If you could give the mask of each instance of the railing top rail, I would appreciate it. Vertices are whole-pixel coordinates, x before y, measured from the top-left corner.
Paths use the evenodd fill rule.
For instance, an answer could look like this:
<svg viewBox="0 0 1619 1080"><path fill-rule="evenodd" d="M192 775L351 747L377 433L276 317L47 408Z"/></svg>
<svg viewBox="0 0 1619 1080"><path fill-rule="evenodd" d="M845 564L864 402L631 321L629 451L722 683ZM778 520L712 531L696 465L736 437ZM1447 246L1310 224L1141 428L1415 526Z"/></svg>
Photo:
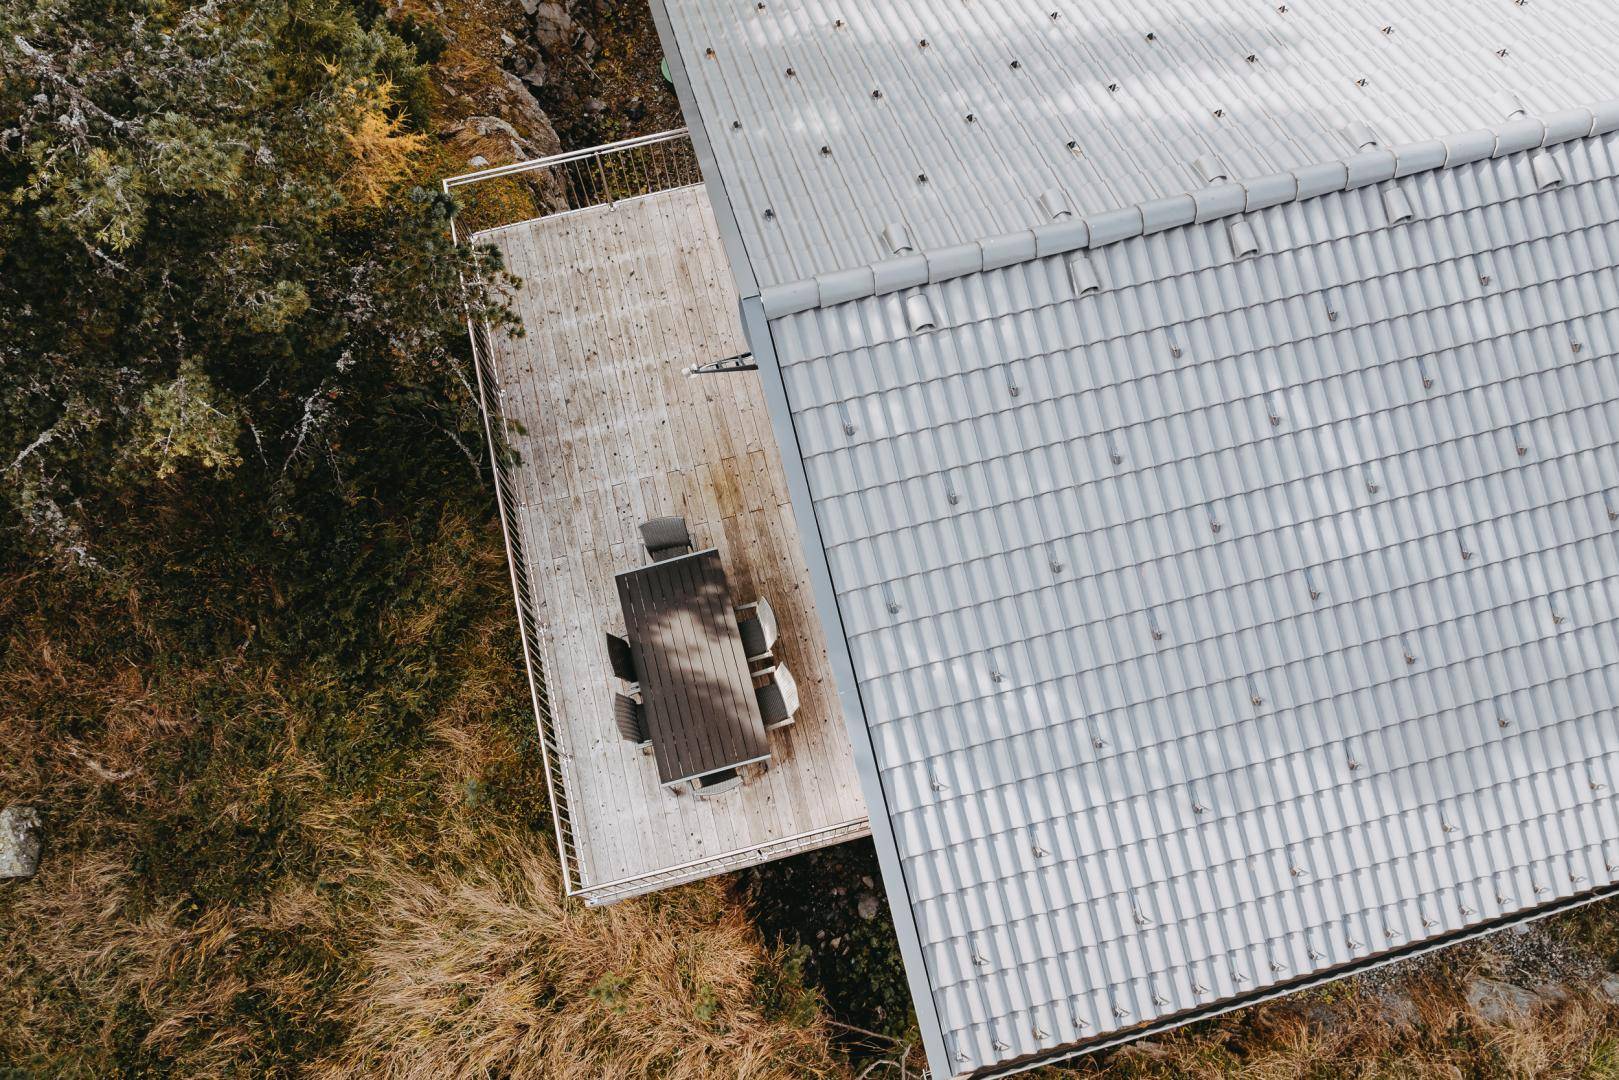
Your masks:
<svg viewBox="0 0 1619 1080"><path fill-rule="evenodd" d="M649 135L636 137L541 158L530 159L501 166L496 166L445 178L442 183L445 190L466 184L564 164L689 136L689 129L683 127Z"/></svg>

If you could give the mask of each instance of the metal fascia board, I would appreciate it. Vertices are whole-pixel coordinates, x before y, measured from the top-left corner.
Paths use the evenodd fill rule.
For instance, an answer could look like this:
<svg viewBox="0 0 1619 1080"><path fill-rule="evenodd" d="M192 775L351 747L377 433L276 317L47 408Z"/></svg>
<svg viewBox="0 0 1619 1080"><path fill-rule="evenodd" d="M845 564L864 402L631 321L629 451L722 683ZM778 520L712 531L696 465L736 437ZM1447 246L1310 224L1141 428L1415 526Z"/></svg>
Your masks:
<svg viewBox="0 0 1619 1080"><path fill-rule="evenodd" d="M649 5L671 77L707 189L728 261L733 271L739 295L743 297L758 295L759 287L735 217L735 210L726 190L723 176L713 152L706 124L690 81L666 5L666 0L650 0Z"/></svg>
<svg viewBox="0 0 1619 1080"><path fill-rule="evenodd" d="M769 324L758 295L745 296L740 305L744 333L759 362L759 375L780 449L786 480L809 570L813 591L838 687L838 696L867 803L872 837L875 845L926 1054L935 1076L952 1076L943 1030L933 995L933 982L917 930L909 888L892 829L892 824L834 586L793 417Z"/></svg>

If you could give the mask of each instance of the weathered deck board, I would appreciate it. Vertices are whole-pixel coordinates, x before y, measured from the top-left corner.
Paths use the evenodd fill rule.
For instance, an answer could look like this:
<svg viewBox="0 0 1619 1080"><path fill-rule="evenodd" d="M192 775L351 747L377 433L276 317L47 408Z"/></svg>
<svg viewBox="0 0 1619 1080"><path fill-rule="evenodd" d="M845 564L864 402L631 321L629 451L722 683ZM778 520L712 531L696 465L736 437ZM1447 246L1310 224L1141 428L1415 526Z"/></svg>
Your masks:
<svg viewBox="0 0 1619 1080"><path fill-rule="evenodd" d="M524 285L515 301L527 334L493 342L503 410L522 461L514 469L513 527L521 532L536 590L536 616L584 889L733 853L731 868L772 858L768 844L864 821L865 809L840 713L782 469L756 373L685 377L685 368L745 351L735 293L706 196L696 187L499 229L477 239L497 245ZM795 724L769 734L773 763L728 794L707 800L661 788L653 758L618 737L610 708L616 684L605 652L603 631L625 631L613 575L646 562L637 527L646 517L683 514L698 547L718 547L738 604L766 595L779 614L783 636L776 649L798 678L803 703Z"/></svg>

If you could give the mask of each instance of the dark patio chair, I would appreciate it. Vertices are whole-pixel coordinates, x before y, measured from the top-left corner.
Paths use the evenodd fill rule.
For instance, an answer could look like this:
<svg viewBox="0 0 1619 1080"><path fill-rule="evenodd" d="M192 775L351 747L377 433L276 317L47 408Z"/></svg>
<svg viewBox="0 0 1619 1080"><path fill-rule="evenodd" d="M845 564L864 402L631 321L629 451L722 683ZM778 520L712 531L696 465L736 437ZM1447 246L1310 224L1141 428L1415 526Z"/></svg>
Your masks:
<svg viewBox="0 0 1619 1080"><path fill-rule="evenodd" d="M711 797L733 789L741 785L742 778L737 768L727 768L697 778L693 783L694 792L700 797Z"/></svg>
<svg viewBox="0 0 1619 1080"><path fill-rule="evenodd" d="M800 705L800 698L795 679L785 665L778 664L757 674L769 678L769 682L755 689L757 699L764 724L767 729L780 728L792 724Z"/></svg>
<svg viewBox="0 0 1619 1080"><path fill-rule="evenodd" d="M640 702L624 694L616 694L614 702L614 720L620 734L625 740L644 747L651 742L647 732L643 708Z"/></svg>
<svg viewBox="0 0 1619 1080"><path fill-rule="evenodd" d="M631 646L627 640L608 631L606 635L607 652L613 672L619 678L625 682L634 685L638 683Z"/></svg>
<svg viewBox="0 0 1619 1080"><path fill-rule="evenodd" d="M777 619L767 599L762 598L756 602L737 608L738 625L747 658L751 662L770 659L772 650L779 637L779 627Z"/></svg>
<svg viewBox="0 0 1619 1080"><path fill-rule="evenodd" d="M685 519L677 516L653 518L642 524L640 529L648 553L655 562L689 554L693 548Z"/></svg>

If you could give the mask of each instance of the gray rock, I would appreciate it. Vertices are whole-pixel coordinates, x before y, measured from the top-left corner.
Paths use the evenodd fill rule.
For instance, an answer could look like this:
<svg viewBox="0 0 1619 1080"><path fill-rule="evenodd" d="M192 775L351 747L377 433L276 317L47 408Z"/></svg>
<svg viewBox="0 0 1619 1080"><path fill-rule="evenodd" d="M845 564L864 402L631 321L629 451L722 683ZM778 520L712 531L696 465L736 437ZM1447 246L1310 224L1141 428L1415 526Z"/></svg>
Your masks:
<svg viewBox="0 0 1619 1080"><path fill-rule="evenodd" d="M535 152L532 156L543 156L560 152L560 141L549 119L539 105L529 87L523 80L509 72L503 72L506 90L505 100L509 110L506 115L523 140L534 148Z"/></svg>
<svg viewBox="0 0 1619 1080"><path fill-rule="evenodd" d="M1619 1004L1619 973L1608 976L1601 980L1597 990L1598 994L1612 1004Z"/></svg>
<svg viewBox="0 0 1619 1080"><path fill-rule="evenodd" d="M531 13L534 27L533 38L540 47L553 54L572 47L580 35L581 29L572 17L560 3L537 3Z"/></svg>
<svg viewBox="0 0 1619 1080"><path fill-rule="evenodd" d="M480 169L489 165L488 159L480 155L475 155L468 159L468 166L474 169Z"/></svg>
<svg viewBox="0 0 1619 1080"><path fill-rule="evenodd" d="M880 904L876 896L867 893L862 895L857 902L857 913L863 919L868 921L874 919L880 910Z"/></svg>
<svg viewBox="0 0 1619 1080"><path fill-rule="evenodd" d="M1540 1001L1539 996L1532 991L1506 982L1481 977L1469 982L1465 995L1467 1003L1478 1017L1488 1023L1503 1023L1522 1018L1531 1012Z"/></svg>
<svg viewBox="0 0 1619 1080"><path fill-rule="evenodd" d="M1392 991L1384 994L1379 1000L1379 1007L1385 1021L1393 1027L1414 1028L1420 1023L1421 1018L1418 1008L1410 996L1402 992Z"/></svg>
<svg viewBox="0 0 1619 1080"><path fill-rule="evenodd" d="M40 818L36 810L30 807L13 805L0 812L0 879L27 879L35 875L41 855L43 835Z"/></svg>
<svg viewBox="0 0 1619 1080"><path fill-rule="evenodd" d="M535 89L542 89L547 85L549 72L548 67L542 58L534 57L527 70L521 74L522 81Z"/></svg>

